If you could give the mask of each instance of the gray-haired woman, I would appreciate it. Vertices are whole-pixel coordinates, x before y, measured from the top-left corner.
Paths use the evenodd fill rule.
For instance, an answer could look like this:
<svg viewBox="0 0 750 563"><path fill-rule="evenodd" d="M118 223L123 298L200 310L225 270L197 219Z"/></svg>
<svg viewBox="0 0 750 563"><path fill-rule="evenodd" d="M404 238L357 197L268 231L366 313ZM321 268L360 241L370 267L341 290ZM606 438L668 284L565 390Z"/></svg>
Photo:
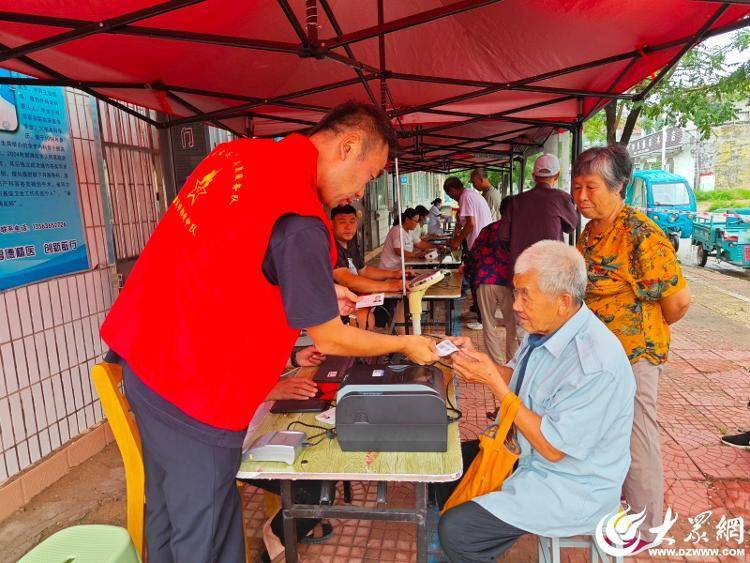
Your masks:
<svg viewBox="0 0 750 563"><path fill-rule="evenodd" d="M620 145L588 149L580 155L573 166L573 198L581 214L589 220L578 242L578 247L586 260L588 275L586 302L589 307L620 340L633 367L637 388L631 448L631 467L623 487L623 495L636 512L646 509L646 531L640 531L647 541L653 539L647 529L662 524L663 476L656 408L659 377L668 358L670 342L670 325L682 318L689 308L691 294L683 277L672 246L660 228L645 215L624 204L621 192L630 179L633 165L626 148Z"/></svg>

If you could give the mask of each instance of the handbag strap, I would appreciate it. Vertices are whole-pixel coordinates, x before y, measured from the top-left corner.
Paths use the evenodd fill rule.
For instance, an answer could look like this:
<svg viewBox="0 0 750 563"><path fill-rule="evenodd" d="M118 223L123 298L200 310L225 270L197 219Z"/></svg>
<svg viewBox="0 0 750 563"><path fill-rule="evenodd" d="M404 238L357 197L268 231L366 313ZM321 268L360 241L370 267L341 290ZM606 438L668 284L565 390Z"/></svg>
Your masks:
<svg viewBox="0 0 750 563"><path fill-rule="evenodd" d="M501 405L498 425L494 438L495 441L504 442L509 431L514 421L521 403L520 398L510 391L503 399Z"/></svg>

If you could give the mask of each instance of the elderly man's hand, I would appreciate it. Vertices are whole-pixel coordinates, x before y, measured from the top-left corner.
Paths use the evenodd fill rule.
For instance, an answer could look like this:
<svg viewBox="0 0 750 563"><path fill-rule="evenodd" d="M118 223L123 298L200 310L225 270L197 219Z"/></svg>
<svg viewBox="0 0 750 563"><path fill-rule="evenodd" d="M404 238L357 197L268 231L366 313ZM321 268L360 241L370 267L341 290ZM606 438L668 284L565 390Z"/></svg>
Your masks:
<svg viewBox="0 0 750 563"><path fill-rule="evenodd" d="M451 355L453 367L460 377L468 382L489 385L495 384L502 379L496 365L488 355L472 350L462 350Z"/></svg>
<svg viewBox="0 0 750 563"><path fill-rule="evenodd" d="M345 287L337 284L335 284L335 289L339 307L340 316L347 316L353 313L356 309L355 305L359 298L357 295Z"/></svg>
<svg viewBox="0 0 750 563"><path fill-rule="evenodd" d="M461 350L468 351L474 351L475 348L470 338L464 336L458 337L454 337L450 336L446 338L449 340L457 347Z"/></svg>

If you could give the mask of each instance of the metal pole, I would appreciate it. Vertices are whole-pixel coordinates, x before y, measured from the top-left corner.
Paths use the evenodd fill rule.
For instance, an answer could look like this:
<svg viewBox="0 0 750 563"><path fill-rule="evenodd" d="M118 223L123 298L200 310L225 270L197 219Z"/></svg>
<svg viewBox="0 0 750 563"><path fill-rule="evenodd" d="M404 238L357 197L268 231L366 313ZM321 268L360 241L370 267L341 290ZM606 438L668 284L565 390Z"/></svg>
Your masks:
<svg viewBox="0 0 750 563"><path fill-rule="evenodd" d="M571 184L570 189L572 195L573 185L572 166L582 151L583 137L583 124L579 119L571 130L572 138L571 165ZM570 241L571 245L577 244L581 231L581 215L578 211L578 221L575 230L574 238L571 233L571 239Z"/></svg>
<svg viewBox="0 0 750 563"><path fill-rule="evenodd" d="M519 193L523 193L524 188L525 176L526 160L525 156L522 156L519 161L520 162L519 181Z"/></svg>
<svg viewBox="0 0 750 563"><path fill-rule="evenodd" d="M399 223L399 231L400 249L402 281L402 293L405 298L406 295L405 261L404 254L404 240L403 235L404 231L402 217L401 196L398 184L396 184L397 206L397 215ZM400 183L399 166L399 160L397 156L394 160L396 178ZM406 306L404 313L406 317Z"/></svg>

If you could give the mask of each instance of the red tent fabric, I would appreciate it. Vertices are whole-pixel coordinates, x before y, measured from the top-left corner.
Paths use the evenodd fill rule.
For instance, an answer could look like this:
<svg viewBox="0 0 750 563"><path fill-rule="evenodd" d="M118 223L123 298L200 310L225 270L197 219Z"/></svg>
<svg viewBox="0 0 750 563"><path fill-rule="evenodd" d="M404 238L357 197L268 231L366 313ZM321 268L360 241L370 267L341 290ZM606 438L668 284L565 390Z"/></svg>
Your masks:
<svg viewBox="0 0 750 563"><path fill-rule="evenodd" d="M244 135L273 136L309 127L334 105L351 98L384 104L399 125L404 147L402 162L405 169L497 163L540 143L556 128L569 128L650 75L658 77L688 49L703 38L750 24L750 6L706 0L259 0L171 0L160 3L150 0L68 2L64 0L0 0L0 65L44 80L38 83L75 85L95 94L169 112L173 123L202 119L211 120Z"/></svg>

